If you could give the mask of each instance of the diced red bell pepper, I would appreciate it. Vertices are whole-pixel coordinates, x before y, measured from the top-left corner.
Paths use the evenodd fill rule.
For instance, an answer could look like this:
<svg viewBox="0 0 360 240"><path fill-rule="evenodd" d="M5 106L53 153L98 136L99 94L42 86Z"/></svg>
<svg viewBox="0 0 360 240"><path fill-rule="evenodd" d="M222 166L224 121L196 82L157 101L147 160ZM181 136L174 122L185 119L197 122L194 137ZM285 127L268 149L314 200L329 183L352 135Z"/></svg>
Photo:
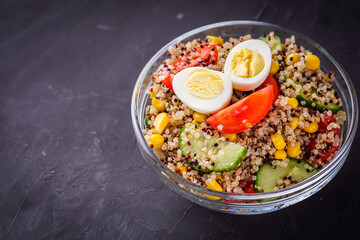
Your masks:
<svg viewBox="0 0 360 240"><path fill-rule="evenodd" d="M218 112L207 119L208 123L215 129L220 132L227 134L232 134L241 132L247 129L252 127L263 119L269 111L271 107L273 100L273 86L271 85L253 93L247 97L237 102Z"/></svg>
<svg viewBox="0 0 360 240"><path fill-rule="evenodd" d="M257 91L271 85L273 86L273 106L275 105L275 101L278 99L280 92L279 85L276 79L270 74L269 74L265 80L256 90Z"/></svg>
<svg viewBox="0 0 360 240"><path fill-rule="evenodd" d="M170 75L169 74L166 78L161 81L164 85L173 90L172 81L172 79Z"/></svg>

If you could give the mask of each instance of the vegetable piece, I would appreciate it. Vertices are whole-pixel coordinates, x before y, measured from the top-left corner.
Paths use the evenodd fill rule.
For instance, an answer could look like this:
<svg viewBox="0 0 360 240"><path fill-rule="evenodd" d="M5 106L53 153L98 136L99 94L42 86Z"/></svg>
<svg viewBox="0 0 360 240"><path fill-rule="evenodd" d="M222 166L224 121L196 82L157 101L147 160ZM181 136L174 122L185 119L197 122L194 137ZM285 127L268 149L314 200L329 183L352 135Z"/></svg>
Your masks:
<svg viewBox="0 0 360 240"><path fill-rule="evenodd" d="M334 103L322 103L318 101L319 100L314 101L313 94L317 95L317 94L312 91L304 91L302 88L303 84L298 82L296 82L291 85L292 88L296 88L300 87L301 89L299 93L296 97L301 106L305 106L309 108L317 110L321 112L323 112L325 108L326 109L331 110L335 115L341 108L341 106ZM318 95L316 98L314 99L319 99Z"/></svg>
<svg viewBox="0 0 360 240"><path fill-rule="evenodd" d="M154 129L153 129L156 133L161 134L164 130L169 122L169 118L165 112L161 112L163 113L159 113L156 117L153 124L154 125Z"/></svg>
<svg viewBox="0 0 360 240"><path fill-rule="evenodd" d="M300 55L299 55L296 53L292 53L288 55L285 60L286 63L289 62L292 64L294 64L300 61Z"/></svg>
<svg viewBox="0 0 360 240"><path fill-rule="evenodd" d="M150 99L152 99L156 97L157 92L154 91L154 86L151 86L150 89Z"/></svg>
<svg viewBox="0 0 360 240"><path fill-rule="evenodd" d="M164 142L164 137L159 134L152 134L150 137L150 141L154 148L161 148L161 147Z"/></svg>
<svg viewBox="0 0 360 240"><path fill-rule="evenodd" d="M151 126L149 123L149 118L147 114L145 117L145 120L144 121L146 126L150 128Z"/></svg>
<svg viewBox="0 0 360 240"><path fill-rule="evenodd" d="M317 121L313 121L313 122L309 124L309 126L303 128L304 131L308 133L315 133L318 129L318 125Z"/></svg>
<svg viewBox="0 0 360 240"><path fill-rule="evenodd" d="M276 150L274 154L275 159L285 159L287 156L286 152L283 150Z"/></svg>
<svg viewBox="0 0 360 240"><path fill-rule="evenodd" d="M285 183L287 187L288 186L293 185L302 181L310 177L319 171L309 163L303 160L290 158L287 167L276 166L276 168L267 164L262 165L259 170L257 174L257 179L256 177L255 185L261 188L264 192L268 192L273 191L281 185L287 180L289 181L289 185ZM255 186L256 193L261 191Z"/></svg>
<svg viewBox="0 0 360 240"><path fill-rule="evenodd" d="M160 100L155 98L153 98L152 101L152 105L156 110L160 111L164 111L166 108L166 102Z"/></svg>
<svg viewBox="0 0 360 240"><path fill-rule="evenodd" d="M288 142L287 150L287 154L291 157L296 157L301 154L301 147L299 143L297 142Z"/></svg>
<svg viewBox="0 0 360 240"><path fill-rule="evenodd" d="M280 37L276 35L275 34L274 39L270 39L269 35L265 35L263 36L258 38L258 39L263 41L267 43L269 46L271 50L272 55L273 54L280 50L280 52L283 48L282 46Z"/></svg>
<svg viewBox="0 0 360 240"><path fill-rule="evenodd" d="M265 80L256 90L256 91L264 88L271 85L273 86L273 101L272 105L274 106L275 105L275 101L277 100L280 93L279 85L276 79L270 74L269 74L267 78Z"/></svg>
<svg viewBox="0 0 360 240"><path fill-rule="evenodd" d="M207 38L209 43L213 43L218 45L222 45L223 43L223 38L214 36L208 36L207 35L206 40Z"/></svg>
<svg viewBox="0 0 360 240"><path fill-rule="evenodd" d="M166 78L161 81L163 84L172 90L173 90L172 81L172 79L170 75L169 74Z"/></svg>
<svg viewBox="0 0 360 240"><path fill-rule="evenodd" d="M276 149L280 150L285 148L286 144L281 134L280 133L276 133L271 135L271 139Z"/></svg>
<svg viewBox="0 0 360 240"><path fill-rule="evenodd" d="M192 168L203 173L229 171L233 169L240 163L247 152L247 149L238 144L230 142L224 141L217 137L209 135L205 132L191 124L186 124L181 131L179 141L179 147L183 154L189 158L188 162Z"/></svg>
<svg viewBox="0 0 360 240"><path fill-rule="evenodd" d="M315 70L319 68L320 66L320 60L316 55L308 54L305 59L305 63L306 67L307 68L311 70Z"/></svg>
<svg viewBox="0 0 360 240"><path fill-rule="evenodd" d="M211 44L195 49L195 52L200 56L193 59L189 59L191 55L191 53L185 55L185 59L184 61L182 56L176 60L171 64L175 66L177 71L180 71L186 68L192 67L199 66L203 64L208 65L212 64L216 64L218 59L218 53L216 44Z"/></svg>
<svg viewBox="0 0 360 240"><path fill-rule="evenodd" d="M270 109L273 101L273 86L271 85L257 91L245 98L218 112L206 120L213 128L222 133L231 134L238 133L243 131L249 128L261 121L266 115Z"/></svg>
<svg viewBox="0 0 360 240"><path fill-rule="evenodd" d="M273 60L272 61L270 70L270 74L273 75L274 75L278 72L279 68L279 63Z"/></svg>
<svg viewBox="0 0 360 240"><path fill-rule="evenodd" d="M289 126L293 128L294 129L296 129L298 126L299 118L297 117L293 117L291 121L289 122Z"/></svg>
<svg viewBox="0 0 360 240"><path fill-rule="evenodd" d="M204 122L205 118L205 115L197 112L194 112L193 117L194 120L199 123Z"/></svg>
<svg viewBox="0 0 360 240"><path fill-rule="evenodd" d="M220 185L216 180L213 180L207 184L207 187L210 189L219 191L223 191L222 187ZM214 200L218 200L221 198L219 197L207 195L204 195L207 197Z"/></svg>
<svg viewBox="0 0 360 240"><path fill-rule="evenodd" d="M295 98L289 98L288 101L288 105L292 107L294 109L296 109L297 108L299 103L297 99Z"/></svg>

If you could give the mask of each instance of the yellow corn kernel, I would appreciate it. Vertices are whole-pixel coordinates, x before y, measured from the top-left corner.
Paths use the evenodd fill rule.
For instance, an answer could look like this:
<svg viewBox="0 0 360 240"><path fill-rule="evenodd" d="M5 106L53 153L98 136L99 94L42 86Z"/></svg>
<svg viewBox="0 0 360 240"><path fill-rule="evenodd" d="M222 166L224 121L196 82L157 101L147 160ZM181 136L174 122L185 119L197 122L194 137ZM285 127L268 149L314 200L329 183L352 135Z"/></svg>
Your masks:
<svg viewBox="0 0 360 240"><path fill-rule="evenodd" d="M274 61L272 61L271 64L270 74L273 75L274 75L278 72L279 68L279 66L278 62Z"/></svg>
<svg viewBox="0 0 360 240"><path fill-rule="evenodd" d="M288 156L295 158L296 157L300 154L301 154L300 144L296 142L290 142L288 143L287 152Z"/></svg>
<svg viewBox="0 0 360 240"><path fill-rule="evenodd" d="M296 129L298 127L299 119L298 117L293 117L291 121L289 122L289 126L293 128L294 129Z"/></svg>
<svg viewBox="0 0 360 240"><path fill-rule="evenodd" d="M287 155L285 151L283 150L276 150L274 154L275 159L285 159Z"/></svg>
<svg viewBox="0 0 360 240"><path fill-rule="evenodd" d="M198 128L200 126L199 123L198 123L194 120L190 123L197 126Z"/></svg>
<svg viewBox="0 0 360 240"><path fill-rule="evenodd" d="M230 142L232 142L236 140L237 136L236 134L220 134L223 136L228 139L229 139Z"/></svg>
<svg viewBox="0 0 360 240"><path fill-rule="evenodd" d="M330 82L332 81L328 74L326 74L325 77L325 81Z"/></svg>
<svg viewBox="0 0 360 240"><path fill-rule="evenodd" d="M306 57L305 62L306 68L310 69L311 70L315 70L319 68L320 66L320 60L316 55L308 54Z"/></svg>
<svg viewBox="0 0 360 240"><path fill-rule="evenodd" d="M193 119L197 122L199 123L204 122L205 118L205 115L197 112L196 111L193 115Z"/></svg>
<svg viewBox="0 0 360 240"><path fill-rule="evenodd" d="M152 134L150 137L150 141L152 145L156 148L161 148L161 147L164 142L164 137L159 134Z"/></svg>
<svg viewBox="0 0 360 240"><path fill-rule="evenodd" d="M166 108L166 102L159 100L155 98L153 98L152 101L152 106L159 111L164 111Z"/></svg>
<svg viewBox="0 0 360 240"><path fill-rule="evenodd" d="M296 109L297 108L299 103L297 99L292 97L293 98L289 98L288 101L288 105L292 107L294 109Z"/></svg>
<svg viewBox="0 0 360 240"><path fill-rule="evenodd" d="M150 99L152 99L156 97L157 92L154 91L154 86L151 86L150 89Z"/></svg>
<svg viewBox="0 0 360 240"><path fill-rule="evenodd" d="M218 45L222 45L223 43L223 39L220 37L212 36L208 36L205 38L207 38L209 43L213 43Z"/></svg>
<svg viewBox="0 0 360 240"><path fill-rule="evenodd" d="M303 128L305 132L306 131L308 133L315 133L318 129L318 125L317 121L313 121L313 122L308 125L308 126Z"/></svg>
<svg viewBox="0 0 360 240"><path fill-rule="evenodd" d="M223 191L222 187L219 184L216 180L212 180L211 182L207 184L207 187L210 189L219 191ZM216 200L220 199L220 197L211 196L209 195L204 195L207 197L211 199Z"/></svg>
<svg viewBox="0 0 360 240"><path fill-rule="evenodd" d="M282 43L282 45L281 43L283 50L286 46L286 45Z"/></svg>
<svg viewBox="0 0 360 240"><path fill-rule="evenodd" d="M178 167L175 169L179 169L181 174L185 171L186 172L187 172L187 168L184 166L180 166L182 167Z"/></svg>
<svg viewBox="0 0 360 240"><path fill-rule="evenodd" d="M153 131L154 131L159 134L163 134L162 133L168 124L169 122L169 118L165 112L161 112L163 113L158 114L155 119L153 125L154 126Z"/></svg>
<svg viewBox="0 0 360 240"><path fill-rule="evenodd" d="M293 54L290 54L286 57L285 62L291 62L289 63L294 64L300 61L300 55L299 55L295 53L291 53Z"/></svg>
<svg viewBox="0 0 360 240"><path fill-rule="evenodd" d="M285 148L286 144L281 134L277 133L271 135L271 139L275 147L275 148L280 150Z"/></svg>

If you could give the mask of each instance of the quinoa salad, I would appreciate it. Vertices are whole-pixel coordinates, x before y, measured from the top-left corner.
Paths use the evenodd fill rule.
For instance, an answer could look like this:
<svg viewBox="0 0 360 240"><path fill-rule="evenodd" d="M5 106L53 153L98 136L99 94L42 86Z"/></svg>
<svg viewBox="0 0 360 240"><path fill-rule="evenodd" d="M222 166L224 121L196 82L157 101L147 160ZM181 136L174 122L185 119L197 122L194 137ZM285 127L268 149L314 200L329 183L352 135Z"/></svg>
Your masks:
<svg viewBox="0 0 360 240"><path fill-rule="evenodd" d="M147 91L151 102L146 109L143 132L146 142L160 161L177 174L192 182L214 190L235 193L247 193L275 191L298 183L315 174L333 159L341 145L341 126L346 120L346 113L341 110L342 102L331 84L335 79L333 72L323 72L319 57L297 44L294 36L282 40L273 31L260 36L247 35L226 39L216 36L208 36L204 39L196 39L186 43L180 42L168 49L168 56L153 74L151 87ZM220 198L207 196L214 199Z"/></svg>

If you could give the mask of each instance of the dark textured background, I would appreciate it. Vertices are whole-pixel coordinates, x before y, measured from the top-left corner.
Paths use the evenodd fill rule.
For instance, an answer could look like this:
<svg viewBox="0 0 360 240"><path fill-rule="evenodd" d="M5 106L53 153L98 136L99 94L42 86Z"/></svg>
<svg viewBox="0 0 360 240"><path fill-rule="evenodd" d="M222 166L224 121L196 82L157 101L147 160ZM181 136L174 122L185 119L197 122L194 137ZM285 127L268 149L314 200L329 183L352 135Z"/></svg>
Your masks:
<svg viewBox="0 0 360 240"><path fill-rule="evenodd" d="M231 2L213 1L190 3L182 1L165 1L157 3L143 3L136 1L49 1L42 0L26 1L0 0L0 236L6 239L249 239L344 239L360 239L360 218L359 147L354 147L341 171L323 190L301 203L274 213L258 216L232 216L211 211L198 206L177 195L161 183L140 155L133 133L130 118L130 97L135 81L143 66L158 49L178 35L197 27L214 22L230 20L260 20L280 25L308 35L327 49L341 62L351 77L356 87L360 87L359 12L360 2L298 1L294 3L275 1L235 1ZM358 137L354 144L359 145Z"/></svg>

